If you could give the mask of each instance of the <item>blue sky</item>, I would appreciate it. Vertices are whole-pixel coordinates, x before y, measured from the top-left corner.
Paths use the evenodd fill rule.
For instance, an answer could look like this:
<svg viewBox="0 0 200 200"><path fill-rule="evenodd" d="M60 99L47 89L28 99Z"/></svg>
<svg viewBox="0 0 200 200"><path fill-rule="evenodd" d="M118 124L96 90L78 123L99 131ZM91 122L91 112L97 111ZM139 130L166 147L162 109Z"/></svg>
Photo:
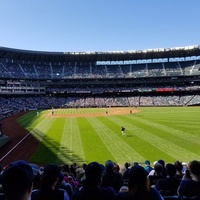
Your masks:
<svg viewBox="0 0 200 200"><path fill-rule="evenodd" d="M139 50L158 48L163 48L180 47L194 45L200 45L200 15L199 11L200 5L200 0L0 0L0 46L21 49L41 51L60 52L102 51L116 51Z"/></svg>

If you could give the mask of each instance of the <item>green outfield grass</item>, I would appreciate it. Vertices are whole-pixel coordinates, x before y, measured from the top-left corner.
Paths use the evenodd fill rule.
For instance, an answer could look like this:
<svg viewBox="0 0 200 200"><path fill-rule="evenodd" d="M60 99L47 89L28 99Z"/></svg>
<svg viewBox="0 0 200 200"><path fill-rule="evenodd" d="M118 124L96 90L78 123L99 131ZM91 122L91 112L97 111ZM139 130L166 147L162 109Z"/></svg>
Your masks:
<svg viewBox="0 0 200 200"><path fill-rule="evenodd" d="M39 116L36 115L36 111L32 111L18 119L19 123L33 134L40 142L39 146L32 157L31 162L43 164L54 162L61 164L66 163L70 164L74 162L79 163L97 161L104 164L106 160L110 159L122 165L126 162L136 162L143 163L147 158L152 163L160 158L168 162L173 162L177 160L185 162L195 159L200 160L200 107L174 107L164 108L153 107L151 108L138 108L139 112L135 114L131 114L110 116L84 117L61 117L47 117L47 114L51 114L51 110L45 110L41 111ZM92 108L90 109L61 109L55 110L55 114L61 114L66 115L76 113L105 113L105 109ZM126 127L126 137L121 135L121 126Z"/></svg>

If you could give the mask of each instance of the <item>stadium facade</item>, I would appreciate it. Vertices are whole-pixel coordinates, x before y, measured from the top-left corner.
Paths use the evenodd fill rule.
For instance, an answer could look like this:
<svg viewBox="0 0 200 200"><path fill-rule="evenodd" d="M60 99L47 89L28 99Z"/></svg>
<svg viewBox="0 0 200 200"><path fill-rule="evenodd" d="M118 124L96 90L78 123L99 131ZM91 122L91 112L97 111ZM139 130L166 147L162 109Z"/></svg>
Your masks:
<svg viewBox="0 0 200 200"><path fill-rule="evenodd" d="M200 105L200 45L192 46L162 49L152 49L132 51L91 52L47 52L24 50L10 48L0 47L0 85L1 115L4 116L20 110L35 109L57 107L92 107L115 106L177 106Z"/></svg>

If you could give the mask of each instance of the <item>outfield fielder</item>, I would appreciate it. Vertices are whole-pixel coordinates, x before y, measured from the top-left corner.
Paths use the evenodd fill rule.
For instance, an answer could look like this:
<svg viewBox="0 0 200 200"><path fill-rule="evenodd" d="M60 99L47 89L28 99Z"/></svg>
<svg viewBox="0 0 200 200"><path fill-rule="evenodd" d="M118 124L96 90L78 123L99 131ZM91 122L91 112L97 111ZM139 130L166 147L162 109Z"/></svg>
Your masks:
<svg viewBox="0 0 200 200"><path fill-rule="evenodd" d="M122 125L121 132L123 136L126 136L125 129Z"/></svg>

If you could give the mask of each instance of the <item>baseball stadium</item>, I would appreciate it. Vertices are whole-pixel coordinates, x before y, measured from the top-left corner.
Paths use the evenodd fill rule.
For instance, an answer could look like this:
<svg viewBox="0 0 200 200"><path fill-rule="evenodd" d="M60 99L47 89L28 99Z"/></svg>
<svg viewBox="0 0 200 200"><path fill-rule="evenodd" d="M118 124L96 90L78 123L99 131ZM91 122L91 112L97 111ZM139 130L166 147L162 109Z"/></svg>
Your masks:
<svg viewBox="0 0 200 200"><path fill-rule="evenodd" d="M167 162L173 162L177 160L187 162L193 159L199 159L200 153L200 126L199 122L200 118L200 45L163 49L150 49L139 51L86 52L43 52L0 47L0 88L1 142L0 161L3 166L13 160L22 159L42 165L52 162L60 164L67 163L87 163L95 160L103 164L108 158L121 165L127 162L136 162L143 163L147 159L153 162L162 158ZM121 135L121 126L125 127L126 137Z"/></svg>
<svg viewBox="0 0 200 200"><path fill-rule="evenodd" d="M126 171L141 167L145 171L145 181L147 177L146 170L150 169L148 177L151 188L154 184L157 190L159 181L155 182L154 175L150 175L151 172L157 173L158 169L163 170L166 163L166 173L170 173L170 166L175 168L175 163L182 163L182 170L186 169L188 162L195 166L200 158L200 106L200 45L184 47L127 51L89 52L55 52L37 51L0 47L0 166L9 166L8 170L26 161L41 179L41 184L44 184L46 169L53 163L61 167L63 176L60 180L64 183L70 185L70 190L66 188L63 194L67 195L67 199L74 199L78 191L86 184L90 168L105 163L105 172L101 171L101 187L105 186L104 180L110 166L113 174L117 174L121 182L115 181L115 185L107 185L114 188L117 193L113 192L114 198L129 187L131 177L125 178ZM176 194L180 182L177 178L178 184L175 190L164 193L161 189L158 194L160 199L183 198ZM3 188L6 184L5 179L7 168L2 172ZM2 197L8 196L14 193L3 190ZM33 180L33 188L40 191L34 184L36 179ZM34 197L34 189L30 197ZM164 170L161 174L164 178ZM92 179L98 174L92 175Z"/></svg>
<svg viewBox="0 0 200 200"><path fill-rule="evenodd" d="M163 1L157 0L152 1L146 0L136 1L106 0L94 1L88 0L32 1L20 0L1 1L0 25L0 200L200 200L200 36L199 11L200 1L174 0Z"/></svg>

